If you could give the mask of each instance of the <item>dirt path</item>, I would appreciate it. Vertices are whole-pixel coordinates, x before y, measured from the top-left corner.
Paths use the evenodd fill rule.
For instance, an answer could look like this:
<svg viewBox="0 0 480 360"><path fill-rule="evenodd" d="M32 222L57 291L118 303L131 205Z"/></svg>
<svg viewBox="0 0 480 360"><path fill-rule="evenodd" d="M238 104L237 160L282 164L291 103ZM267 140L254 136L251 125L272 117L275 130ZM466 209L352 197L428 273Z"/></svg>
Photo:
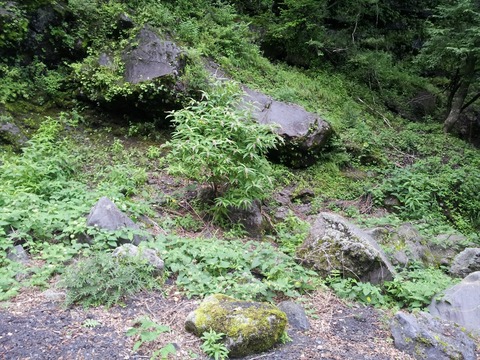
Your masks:
<svg viewBox="0 0 480 360"><path fill-rule="evenodd" d="M66 359L148 359L153 351L171 342L178 351L170 359L208 359L200 349L201 340L183 330L184 317L198 305L199 301L186 299L179 294L174 287L170 287L163 293L142 293L128 300L124 306L116 306L109 309L102 307L90 309L79 308L63 309L59 301L52 300L48 293L37 290L27 290L9 302L0 305L0 359ZM303 304L307 310L311 324L311 329L305 332L296 332L290 329L289 334L293 341L279 346L267 353L254 355L246 358L250 360L345 359L371 360L412 359L394 348L386 328L387 316L372 308L354 305L348 306L330 293L319 290L303 300ZM136 354L131 351L136 339L125 335L126 331L135 324L135 319L147 315L158 323L169 326L172 331L160 335L157 341L143 345Z"/></svg>

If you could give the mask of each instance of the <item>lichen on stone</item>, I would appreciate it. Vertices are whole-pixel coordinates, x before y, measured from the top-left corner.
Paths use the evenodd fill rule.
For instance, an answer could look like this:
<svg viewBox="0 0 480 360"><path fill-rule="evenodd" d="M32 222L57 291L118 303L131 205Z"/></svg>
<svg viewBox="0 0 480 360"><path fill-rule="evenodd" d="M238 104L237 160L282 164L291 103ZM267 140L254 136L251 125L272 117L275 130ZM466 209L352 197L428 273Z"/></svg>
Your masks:
<svg viewBox="0 0 480 360"><path fill-rule="evenodd" d="M206 298L199 307L187 317L185 328L200 337L204 332L211 330L225 334L225 344L229 350L230 357L242 356L267 350L280 340L281 336L284 331L287 324L287 319L285 314L275 306L270 304L256 302L242 301L220 294L216 294Z"/></svg>

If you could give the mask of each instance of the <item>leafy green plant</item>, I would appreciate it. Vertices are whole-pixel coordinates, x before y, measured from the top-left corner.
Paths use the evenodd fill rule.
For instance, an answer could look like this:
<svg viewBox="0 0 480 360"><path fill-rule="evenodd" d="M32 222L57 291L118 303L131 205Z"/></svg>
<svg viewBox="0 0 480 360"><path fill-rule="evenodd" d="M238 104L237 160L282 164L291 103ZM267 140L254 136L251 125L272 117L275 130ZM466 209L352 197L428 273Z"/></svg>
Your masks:
<svg viewBox="0 0 480 360"><path fill-rule="evenodd" d="M215 86L210 93L204 93L203 101L192 100L189 106L171 114L172 120L176 127L171 141L164 145L171 150L166 156L166 161L169 165L168 170L171 174L210 184L215 201L212 212L218 218L225 217L229 207L247 208L253 200L266 198L272 188L271 168L264 156L268 150L274 148L279 139L271 127L259 124L251 120L248 111L240 109L241 93L235 83L226 82Z"/></svg>
<svg viewBox="0 0 480 360"><path fill-rule="evenodd" d="M303 243L308 235L310 228L310 224L307 222L302 220L297 217L290 211L288 215L285 220L279 223L275 224L276 240L280 245L280 249L287 254L291 256L295 255L296 248Z"/></svg>
<svg viewBox="0 0 480 360"><path fill-rule="evenodd" d="M92 319L87 319L82 323L82 327L83 326L87 328L95 328L101 325L101 324L98 320Z"/></svg>
<svg viewBox="0 0 480 360"><path fill-rule="evenodd" d="M414 267L402 272L393 280L384 284L385 292L391 298L401 307L405 307L409 309L420 309L430 304L434 296L457 282L451 278L440 269L430 268Z"/></svg>
<svg viewBox="0 0 480 360"><path fill-rule="evenodd" d="M201 339L203 340L203 344L201 345L201 349L208 355L212 357L216 360L224 360L228 358L228 350L223 342L223 338L226 335L222 333L218 333L212 329L211 330L203 333Z"/></svg>
<svg viewBox="0 0 480 360"><path fill-rule="evenodd" d="M160 281L152 276L154 270L152 266L139 258L125 258L127 257L114 258L108 253L101 252L80 260L66 268L61 281L61 286L65 288L67 292L65 305L80 304L86 307L104 305L108 307L121 302L124 297L138 292L145 289L151 289L160 287Z"/></svg>
<svg viewBox="0 0 480 360"><path fill-rule="evenodd" d="M365 304L377 306L383 306L387 304L387 299L382 293L380 288L370 283L364 283L352 278L342 278L340 271L334 271L326 280L326 282L335 292L340 297L361 302Z"/></svg>
<svg viewBox="0 0 480 360"><path fill-rule="evenodd" d="M238 240L232 240L226 241L213 238L209 239L189 239L172 236L160 236L148 246L158 249L165 262L166 269L177 275L176 284L186 292L187 296L204 296L217 293L222 293L243 299L272 300L278 293L290 297L297 297L302 292L313 289L315 285L316 273L306 269L295 263L294 259L280 252L268 243L249 242L245 243Z"/></svg>
<svg viewBox="0 0 480 360"><path fill-rule="evenodd" d="M136 352L144 343L148 342L152 342L158 339L160 335L166 332L170 332L171 330L169 326L162 325L157 323L148 317L143 317L135 320L135 326L129 329L126 333L127 336L134 336L139 338L135 343L133 347L133 352ZM167 359L169 354L175 354L176 350L173 344L170 343L158 350L154 351L150 359L153 360L160 356L162 360Z"/></svg>

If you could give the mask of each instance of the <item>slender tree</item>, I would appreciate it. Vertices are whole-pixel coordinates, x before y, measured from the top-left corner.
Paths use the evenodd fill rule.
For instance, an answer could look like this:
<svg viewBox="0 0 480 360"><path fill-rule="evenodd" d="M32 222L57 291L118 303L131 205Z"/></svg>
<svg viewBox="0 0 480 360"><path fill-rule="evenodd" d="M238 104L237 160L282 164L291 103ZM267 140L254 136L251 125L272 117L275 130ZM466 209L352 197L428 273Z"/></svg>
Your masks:
<svg viewBox="0 0 480 360"><path fill-rule="evenodd" d="M448 108L444 124L444 132L450 132L458 120L461 113L478 99L480 95L471 95L472 85L476 82L480 63L480 2L476 0L461 0L457 1L447 1L437 7L434 15L429 22L428 30L429 38L424 47L422 57L430 67L445 71L450 79ZM470 100L466 99L470 96Z"/></svg>

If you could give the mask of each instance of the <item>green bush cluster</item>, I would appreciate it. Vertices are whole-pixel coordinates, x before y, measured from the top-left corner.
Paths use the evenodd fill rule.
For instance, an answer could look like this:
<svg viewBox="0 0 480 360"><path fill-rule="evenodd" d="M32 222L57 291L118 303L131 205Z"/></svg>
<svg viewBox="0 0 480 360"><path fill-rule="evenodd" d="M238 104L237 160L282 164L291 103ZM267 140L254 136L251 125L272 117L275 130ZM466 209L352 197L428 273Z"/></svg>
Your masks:
<svg viewBox="0 0 480 360"><path fill-rule="evenodd" d="M251 241L244 244L238 240L227 241L213 238L207 239L191 239L168 236L159 238L151 245L158 249L165 262L166 269L176 276L176 284L186 292L187 296L205 296L217 293L221 293L241 299L266 300L271 300L278 294L294 298L304 291L314 289L316 274L295 263L293 258L278 251L271 244Z"/></svg>
<svg viewBox="0 0 480 360"><path fill-rule="evenodd" d="M418 309L422 309L429 305L434 297L457 282L446 274L440 269L430 267L426 268L416 265L403 270L391 281L384 282L382 285L373 285L370 283L364 283L352 278L342 278L340 272L334 273L326 279L326 282L340 297L361 302L368 305L372 305L380 307L389 307L406 308L410 310Z"/></svg>
<svg viewBox="0 0 480 360"><path fill-rule="evenodd" d="M217 219L225 218L230 207L248 208L255 199L265 199L273 188L272 177L273 170L265 157L267 151L275 147L280 140L273 127L259 124L252 119L248 110L242 109L241 100L242 94L236 84L229 82L216 84L209 93L204 93L202 101L192 100L190 105L171 114L175 128L170 141L163 145L170 150L165 159L170 174L181 176L209 185L212 189L214 201L212 212Z"/></svg>
<svg viewBox="0 0 480 360"><path fill-rule="evenodd" d="M480 201L477 195L480 190L480 163L474 150L465 149L463 154L447 153L442 156L433 156L419 160L412 165L391 170L383 182L372 191L376 200L381 204L386 197L393 196L401 203L396 209L399 215L406 220L419 220L427 218L432 218L449 222L461 231L470 232L478 232L480 228L480 222L478 214L480 213Z"/></svg>
<svg viewBox="0 0 480 360"><path fill-rule="evenodd" d="M69 306L74 304L78 304L86 307L104 305L108 307L119 303L127 296L132 295L140 291L161 288L161 281L153 276L154 268L143 260L139 258L120 257L114 258L111 253L103 252L99 252L89 257L78 260L67 268L62 276L61 286L66 289L66 296L65 305Z"/></svg>

